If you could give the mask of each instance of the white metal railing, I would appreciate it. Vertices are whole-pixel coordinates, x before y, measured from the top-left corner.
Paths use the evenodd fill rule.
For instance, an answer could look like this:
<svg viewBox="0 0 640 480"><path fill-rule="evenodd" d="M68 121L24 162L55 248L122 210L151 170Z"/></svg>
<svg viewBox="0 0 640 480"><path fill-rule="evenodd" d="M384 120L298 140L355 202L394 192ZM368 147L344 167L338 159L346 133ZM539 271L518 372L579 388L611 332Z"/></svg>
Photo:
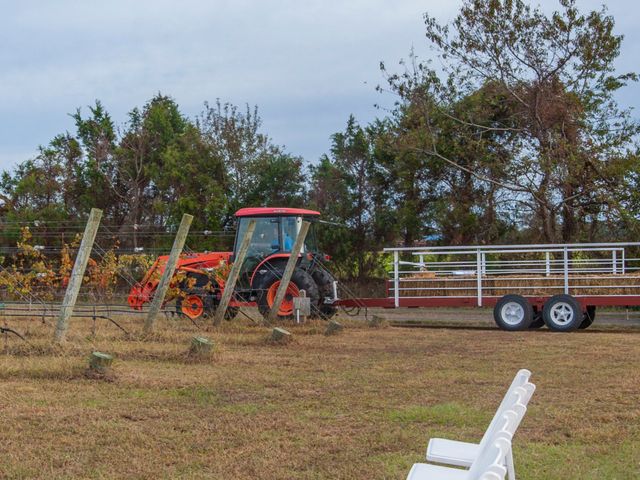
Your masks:
<svg viewBox="0 0 640 480"><path fill-rule="evenodd" d="M565 293L577 296L640 295L640 258L629 258L626 251L633 247L640 247L640 242L626 243L555 244L423 247L407 248L385 248L384 251L393 254L391 276L392 290L389 294L398 308L401 298L476 297L478 306L483 305L483 298L501 296L507 293L519 293L523 295L549 296L558 293Z"/></svg>

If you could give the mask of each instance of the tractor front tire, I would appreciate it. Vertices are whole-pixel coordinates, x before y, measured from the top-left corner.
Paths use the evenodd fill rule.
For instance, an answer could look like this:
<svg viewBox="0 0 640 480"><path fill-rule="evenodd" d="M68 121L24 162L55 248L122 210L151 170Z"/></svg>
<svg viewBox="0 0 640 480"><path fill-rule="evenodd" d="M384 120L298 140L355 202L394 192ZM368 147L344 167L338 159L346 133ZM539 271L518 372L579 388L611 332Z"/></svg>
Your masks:
<svg viewBox="0 0 640 480"><path fill-rule="evenodd" d="M239 312L239 307L233 306L228 306L224 316L224 320L229 321L233 320L238 314Z"/></svg>
<svg viewBox="0 0 640 480"><path fill-rule="evenodd" d="M218 302L216 294L217 285L210 278L205 275L199 274L189 274L180 284L180 293L176 301L176 310L179 314L184 315L192 319L208 318L214 314ZM231 308L230 306L224 319L232 319L237 313L237 311L229 318Z"/></svg>
<svg viewBox="0 0 640 480"><path fill-rule="evenodd" d="M293 273L284 299L278 312L279 319L284 320L294 318L295 312L293 306L293 297L299 296L300 290L305 290L307 296L310 300L312 308L317 305L319 296L318 287L316 283L310 274L300 268L296 268ZM267 271L258 277L253 285L257 291L257 303L259 311L265 318L268 316L275 299L276 294L280 281L282 275L282 271Z"/></svg>

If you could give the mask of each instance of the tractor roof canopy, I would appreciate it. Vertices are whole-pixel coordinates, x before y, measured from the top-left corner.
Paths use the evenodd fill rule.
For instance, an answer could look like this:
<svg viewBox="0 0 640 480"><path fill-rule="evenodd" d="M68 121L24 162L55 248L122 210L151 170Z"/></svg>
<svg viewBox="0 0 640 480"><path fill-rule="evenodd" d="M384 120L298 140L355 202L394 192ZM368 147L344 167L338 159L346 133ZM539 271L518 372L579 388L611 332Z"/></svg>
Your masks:
<svg viewBox="0 0 640 480"><path fill-rule="evenodd" d="M263 207L252 207L248 208L243 208L237 211L234 216L238 217L275 216L319 216L320 212L311 210L295 208L285 208Z"/></svg>

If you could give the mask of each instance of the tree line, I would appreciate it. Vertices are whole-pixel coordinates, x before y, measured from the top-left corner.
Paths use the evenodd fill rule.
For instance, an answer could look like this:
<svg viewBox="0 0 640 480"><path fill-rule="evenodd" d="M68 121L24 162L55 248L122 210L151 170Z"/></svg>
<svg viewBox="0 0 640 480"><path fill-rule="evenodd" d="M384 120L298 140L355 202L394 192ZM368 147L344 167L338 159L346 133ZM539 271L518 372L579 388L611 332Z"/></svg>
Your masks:
<svg viewBox="0 0 640 480"><path fill-rule="evenodd" d="M105 221L123 231L134 225L166 226L178 223L182 213L196 214L193 228L201 230L233 230L233 213L242 206L302 206L320 209L324 218L344 226L321 226L320 241L344 276L363 278L379 273L381 263L375 252L384 246L428 241L444 244L617 241L637 239L640 208L638 146L639 125L630 110L619 106L615 95L637 76L633 73L619 73L613 68L624 38L614 33L615 22L605 9L581 13L573 0L560 0L557 11L549 14L520 0L465 0L453 22L442 24L428 14L424 15L426 39L437 55L437 63L422 61L412 54L394 70L381 63L383 82L378 88L385 99L393 98L393 106L367 125L350 116L343 131L332 134L330 150L319 159L304 159L285 150L263 132L257 108L240 108L227 103L204 104L202 113L189 119L170 96L158 94L140 108L132 109L124 125L116 125L101 102L73 114L75 130L58 135L34 157L3 173L0 183L0 213L6 221L82 219L93 206L103 209ZM191 248L210 247L204 240Z"/></svg>

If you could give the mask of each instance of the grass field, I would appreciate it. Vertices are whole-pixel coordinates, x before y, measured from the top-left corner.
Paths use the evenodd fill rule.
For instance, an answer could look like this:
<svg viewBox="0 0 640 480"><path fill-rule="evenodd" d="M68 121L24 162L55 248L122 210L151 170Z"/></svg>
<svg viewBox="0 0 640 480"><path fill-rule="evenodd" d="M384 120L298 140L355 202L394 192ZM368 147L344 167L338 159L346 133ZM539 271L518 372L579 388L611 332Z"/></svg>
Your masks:
<svg viewBox="0 0 640 480"><path fill-rule="evenodd" d="M612 332L560 334L545 332L508 333L495 330L399 329L367 329L354 322L339 336L324 337L322 322L288 327L296 336L291 344L279 347L265 341L269 330L241 319L206 333L218 346L210 361L193 362L185 355L191 338L197 331L191 323L162 321L153 339L142 340L136 333L127 339L115 327L103 321L92 335L89 321L74 320L65 349L51 348L49 341L53 326L9 319L8 324L27 332L31 346L12 338L4 342L0 359L0 447L0 478L127 478L300 479L404 479L413 463L422 461L428 438L438 436L474 441L481 437L516 370L529 367L538 387L514 443L516 467L520 479L640 479L640 333L620 327ZM112 378L90 379L84 374L88 355L94 348L116 356ZM140 330L141 319L125 319L124 324L132 333Z"/></svg>

